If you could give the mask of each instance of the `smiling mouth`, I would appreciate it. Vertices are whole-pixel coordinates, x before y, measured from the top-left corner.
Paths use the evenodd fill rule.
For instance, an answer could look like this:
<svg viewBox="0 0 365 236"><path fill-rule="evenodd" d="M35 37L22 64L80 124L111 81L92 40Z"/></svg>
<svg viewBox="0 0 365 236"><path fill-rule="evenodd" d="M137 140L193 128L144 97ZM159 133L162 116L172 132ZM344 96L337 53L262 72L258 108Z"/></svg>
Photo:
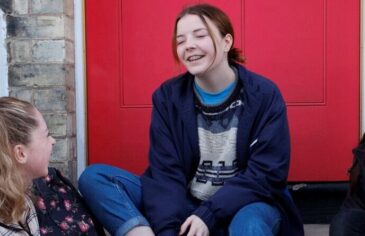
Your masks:
<svg viewBox="0 0 365 236"><path fill-rule="evenodd" d="M204 57L204 55L195 55L187 57L187 59L185 59L189 62L197 61L198 60Z"/></svg>

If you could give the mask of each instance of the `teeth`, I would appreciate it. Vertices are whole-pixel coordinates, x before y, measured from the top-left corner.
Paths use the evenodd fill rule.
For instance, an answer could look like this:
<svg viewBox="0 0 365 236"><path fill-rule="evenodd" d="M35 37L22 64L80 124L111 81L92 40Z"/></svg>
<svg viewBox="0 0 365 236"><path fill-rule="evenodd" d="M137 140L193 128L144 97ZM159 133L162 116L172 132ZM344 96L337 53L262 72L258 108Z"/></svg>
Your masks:
<svg viewBox="0 0 365 236"><path fill-rule="evenodd" d="M199 59L203 57L202 55L193 55L195 56L191 56L186 59L191 62L192 61L198 60Z"/></svg>

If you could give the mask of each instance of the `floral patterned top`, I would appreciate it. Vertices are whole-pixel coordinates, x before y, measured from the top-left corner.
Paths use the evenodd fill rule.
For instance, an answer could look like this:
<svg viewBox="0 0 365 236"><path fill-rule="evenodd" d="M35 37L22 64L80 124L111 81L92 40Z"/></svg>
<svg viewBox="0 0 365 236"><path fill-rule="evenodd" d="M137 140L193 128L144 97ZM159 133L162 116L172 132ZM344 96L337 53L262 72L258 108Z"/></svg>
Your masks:
<svg viewBox="0 0 365 236"><path fill-rule="evenodd" d="M68 179L61 174L56 168L49 168L49 172L48 176L35 180L33 184L34 203L36 208L40 227L40 235L105 235L103 230L94 219L90 212L85 205L81 196Z"/></svg>

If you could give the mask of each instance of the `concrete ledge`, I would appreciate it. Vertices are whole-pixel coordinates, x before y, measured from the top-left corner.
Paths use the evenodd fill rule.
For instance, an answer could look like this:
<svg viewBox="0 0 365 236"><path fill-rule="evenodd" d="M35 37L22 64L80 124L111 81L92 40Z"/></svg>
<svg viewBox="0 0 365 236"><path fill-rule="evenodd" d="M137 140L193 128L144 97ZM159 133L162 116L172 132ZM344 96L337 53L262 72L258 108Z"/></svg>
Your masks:
<svg viewBox="0 0 365 236"><path fill-rule="evenodd" d="M329 234L329 225L327 224L307 224L305 225L304 226L305 236L328 236Z"/></svg>

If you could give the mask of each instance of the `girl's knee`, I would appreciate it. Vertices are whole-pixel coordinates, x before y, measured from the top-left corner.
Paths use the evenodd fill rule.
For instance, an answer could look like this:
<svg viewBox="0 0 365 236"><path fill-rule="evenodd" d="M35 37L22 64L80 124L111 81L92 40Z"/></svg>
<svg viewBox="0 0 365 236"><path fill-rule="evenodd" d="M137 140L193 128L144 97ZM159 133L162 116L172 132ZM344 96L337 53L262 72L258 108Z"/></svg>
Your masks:
<svg viewBox="0 0 365 236"><path fill-rule="evenodd" d="M274 206L264 202L254 202L243 207L236 213L235 218L249 218L256 217L266 219L274 218L279 218L282 216L281 215L278 209Z"/></svg>
<svg viewBox="0 0 365 236"><path fill-rule="evenodd" d="M101 164L95 164L86 168L80 177L78 182L80 191L83 195L93 194L97 191L103 190L104 191L111 190L109 189L117 187L119 191L123 190L125 188L127 189L131 187L140 187L140 182L139 177L125 170L115 167L109 165Z"/></svg>
<svg viewBox="0 0 365 236"><path fill-rule="evenodd" d="M78 182L80 191L83 192L82 190L87 189L90 187L92 187L100 178L102 174L103 172L104 174L106 167L107 169L107 165L101 164L93 164L86 168L80 176Z"/></svg>
<svg viewBox="0 0 365 236"><path fill-rule="evenodd" d="M240 209L233 218L229 227L230 235L276 235L280 228L281 216L279 211L274 207L268 204L259 202L250 204Z"/></svg>
<svg viewBox="0 0 365 236"><path fill-rule="evenodd" d="M277 225L268 224L265 220L259 217L249 217L239 222L232 222L229 227L229 235L232 236L244 235L249 236L267 236L274 235L278 232L279 226L279 221L276 223Z"/></svg>

